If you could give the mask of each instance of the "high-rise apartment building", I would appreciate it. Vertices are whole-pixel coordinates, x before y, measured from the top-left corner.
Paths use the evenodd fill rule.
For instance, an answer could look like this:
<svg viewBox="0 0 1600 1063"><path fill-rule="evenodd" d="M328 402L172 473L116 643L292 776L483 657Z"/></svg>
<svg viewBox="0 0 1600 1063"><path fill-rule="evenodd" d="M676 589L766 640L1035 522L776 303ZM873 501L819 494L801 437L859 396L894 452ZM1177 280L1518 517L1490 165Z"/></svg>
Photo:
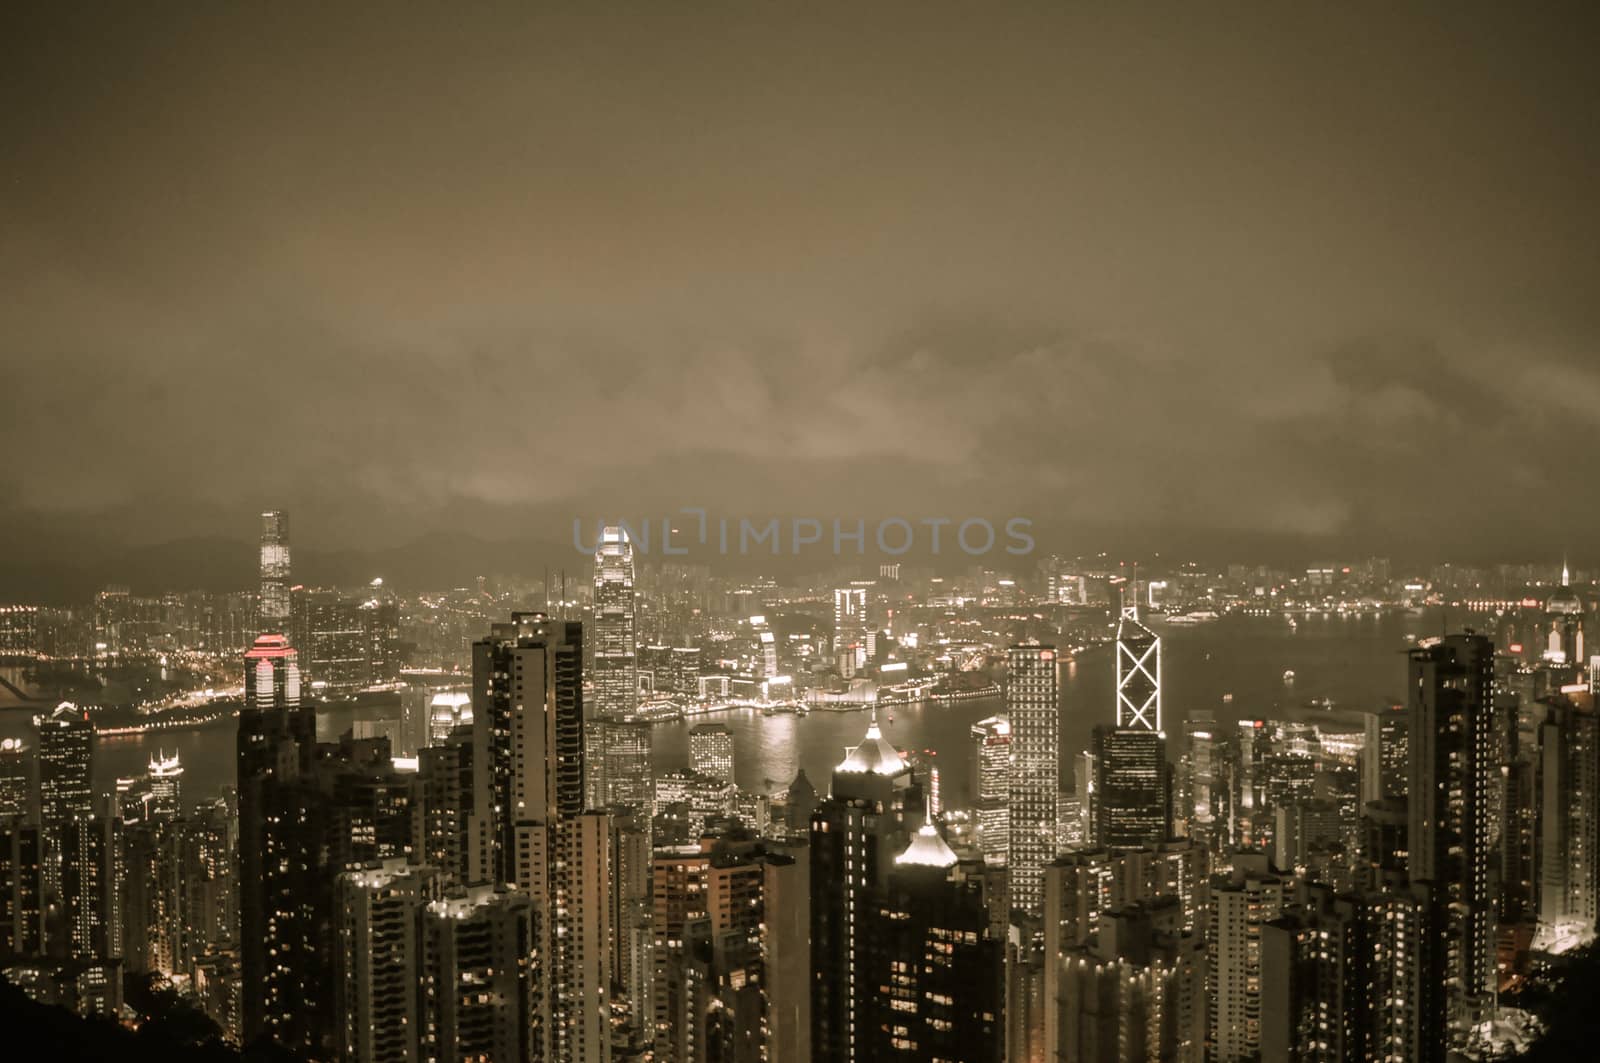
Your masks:
<svg viewBox="0 0 1600 1063"><path fill-rule="evenodd" d="M1412 883L1428 884L1441 917L1443 982L1450 987L1449 1016L1452 1043L1464 1046L1493 1015L1497 990L1493 898L1491 888L1490 794L1492 769L1498 764L1493 727L1495 673L1493 641L1482 635L1461 633L1412 650L1409 659L1409 873Z"/></svg>
<svg viewBox="0 0 1600 1063"><path fill-rule="evenodd" d="M539 926L542 984L550 988L540 1005L550 1017L543 1025L544 1057L562 1063L606 1063L611 1052L612 926L611 820L604 812L586 812L582 624L519 612L473 646L473 726L475 747L486 750L493 821L491 863L495 882L528 892L538 910L549 915ZM628 621L628 673L632 673L631 615Z"/></svg>

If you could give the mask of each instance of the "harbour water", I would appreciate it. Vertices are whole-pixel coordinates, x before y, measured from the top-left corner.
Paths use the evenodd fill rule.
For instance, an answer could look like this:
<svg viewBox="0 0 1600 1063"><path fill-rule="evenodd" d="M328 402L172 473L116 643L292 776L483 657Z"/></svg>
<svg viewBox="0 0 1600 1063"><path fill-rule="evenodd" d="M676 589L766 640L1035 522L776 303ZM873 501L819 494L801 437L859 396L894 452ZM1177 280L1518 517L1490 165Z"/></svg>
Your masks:
<svg viewBox="0 0 1600 1063"><path fill-rule="evenodd" d="M1212 710L1219 721L1281 718L1315 699L1331 699L1339 709L1370 710L1403 698L1407 637L1440 633L1438 612L1416 615L1392 612L1379 615L1287 618L1230 616L1213 622L1186 626L1152 624L1163 637L1164 728L1179 734L1183 719L1194 710ZM765 716L750 708L655 726L656 771L663 772L686 766L688 729L695 723L719 721L733 732L739 785L766 792L783 791L802 767L819 791L825 790L831 769L866 730L864 711ZM186 802L212 798L234 783L234 728L231 721L191 730L101 739L95 762L96 789L109 794L117 776L137 773L158 750L181 754ZM961 803L967 798L971 781L970 724L1003 709L999 699L977 699L946 704L897 705L881 720L886 736L902 749L924 750L938 769L946 802ZM1063 784L1069 780L1072 757L1087 745L1093 726L1113 720L1114 656L1109 646L1091 651L1061 667ZM319 732L329 738L350 725L357 713L345 708L319 720ZM0 715L0 736L29 733L29 715L12 710ZM1295 672L1292 685L1283 680L1286 669Z"/></svg>

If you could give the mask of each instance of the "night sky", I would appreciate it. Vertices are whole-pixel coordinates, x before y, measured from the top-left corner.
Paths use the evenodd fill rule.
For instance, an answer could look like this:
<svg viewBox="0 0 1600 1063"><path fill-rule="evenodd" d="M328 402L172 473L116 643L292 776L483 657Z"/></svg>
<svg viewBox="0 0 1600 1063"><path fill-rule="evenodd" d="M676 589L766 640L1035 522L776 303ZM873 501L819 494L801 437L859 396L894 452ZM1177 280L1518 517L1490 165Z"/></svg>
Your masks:
<svg viewBox="0 0 1600 1063"><path fill-rule="evenodd" d="M572 520L699 505L730 514L1030 516L1046 549L1240 553L1355 552L1481 558L1582 556L1600 514L1594 442L1600 419L1600 208L1595 5L1450 4L1398 13L1387 4L975 5L604 5L604 16L532 5L388 5L355 12L286 5L6 5L0 12L0 454L0 577L177 539L249 540L263 507L291 510L297 546L358 552L453 535L566 542Z"/></svg>

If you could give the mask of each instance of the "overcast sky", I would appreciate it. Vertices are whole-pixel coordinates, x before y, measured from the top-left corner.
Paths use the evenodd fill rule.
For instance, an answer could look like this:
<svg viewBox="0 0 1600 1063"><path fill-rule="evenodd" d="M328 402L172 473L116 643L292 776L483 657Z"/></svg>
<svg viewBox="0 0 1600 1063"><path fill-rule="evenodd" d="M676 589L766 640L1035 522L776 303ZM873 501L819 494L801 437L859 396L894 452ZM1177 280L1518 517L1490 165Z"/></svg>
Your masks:
<svg viewBox="0 0 1600 1063"><path fill-rule="evenodd" d="M0 431L0 535L13 559L95 535L135 542L252 534L261 507L290 507L298 540L332 549L392 544L444 528L565 540L572 518L699 504L731 514L1031 516L1069 549L1273 542L1292 548L1537 557L1585 545L1600 517L1593 442L1600 417L1600 218L1594 5L1448 5L1403 16L1388 4L974 5L605 5L606 16L472 4L300 12L271 5L152 4L0 11L0 344L6 400Z"/></svg>

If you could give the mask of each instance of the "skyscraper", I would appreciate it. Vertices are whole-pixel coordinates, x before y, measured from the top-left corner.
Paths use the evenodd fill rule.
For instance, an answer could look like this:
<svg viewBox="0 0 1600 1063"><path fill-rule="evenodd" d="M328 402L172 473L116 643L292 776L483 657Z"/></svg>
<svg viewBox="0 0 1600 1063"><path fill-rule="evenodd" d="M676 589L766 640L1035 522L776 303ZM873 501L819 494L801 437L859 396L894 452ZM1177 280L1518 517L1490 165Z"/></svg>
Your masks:
<svg viewBox="0 0 1600 1063"><path fill-rule="evenodd" d="M972 805L979 846L986 863L992 866L1004 866L1010 843L1009 798L1011 779L1011 723L1006 716L991 716L972 725L973 786Z"/></svg>
<svg viewBox="0 0 1600 1063"><path fill-rule="evenodd" d="M848 654L851 670L858 667L865 661L865 646L868 623L866 609L866 587L853 585L848 587L836 588L834 592L834 649L836 656Z"/></svg>
<svg viewBox="0 0 1600 1063"><path fill-rule="evenodd" d="M59 898L62 885L62 853L66 837L76 821L93 814L93 764L96 739L88 714L69 702L61 702L49 716L36 716L40 823L45 849L45 882L47 893Z"/></svg>
<svg viewBox="0 0 1600 1063"><path fill-rule="evenodd" d="M298 709L300 704L300 675L296 650L290 647L286 636L282 634L262 634L244 657L245 708L261 711Z"/></svg>
<svg viewBox="0 0 1600 1063"><path fill-rule="evenodd" d="M538 953L545 959L540 982L550 990L541 1000L544 1057L561 1063L602 1062L610 1059L611 925L611 829L606 813L585 813L585 789L582 624L553 620L542 614L517 614L507 623L497 623L473 651L473 726L475 747L486 751L493 818L491 861L495 882L529 892L537 909L549 916L540 924Z"/></svg>
<svg viewBox="0 0 1600 1063"><path fill-rule="evenodd" d="M1271 871L1263 854L1236 854L1231 880L1214 885L1211 893L1213 908L1207 927L1209 1006L1207 1059L1223 1061L1255 1059L1262 1048L1262 1005L1261 944L1262 928L1281 914L1285 889L1283 881Z"/></svg>
<svg viewBox="0 0 1600 1063"><path fill-rule="evenodd" d="M242 1033L247 1041L266 1035L294 1051L318 1058L336 1053L341 1040L334 993L335 951L335 875L374 861L405 855L412 846L412 778L394 775L386 740L345 738L338 744L317 744L315 710L299 706L299 680L294 651L281 635L263 635L246 655L246 699L238 719L237 746Z"/></svg>
<svg viewBox="0 0 1600 1063"><path fill-rule="evenodd" d="M1452 1043L1464 1044L1493 1013L1497 989L1494 946L1494 906L1491 892L1490 775L1496 761L1493 737L1494 649L1490 638L1468 632L1412 649L1409 659L1409 873L1412 882L1428 884L1439 917L1441 980L1451 990L1448 1010Z"/></svg>
<svg viewBox="0 0 1600 1063"><path fill-rule="evenodd" d="M725 725L712 723L697 725L689 731L689 766L691 771L717 779L726 784L734 784L734 748L732 732Z"/></svg>
<svg viewBox="0 0 1600 1063"><path fill-rule="evenodd" d="M8 737L0 740L0 820L9 817L28 817L33 804L32 797L33 786L29 752L26 741L19 737Z"/></svg>
<svg viewBox="0 0 1600 1063"><path fill-rule="evenodd" d="M811 824L812 1045L819 1058L846 1062L864 1057L871 989L859 977L871 892L885 885L894 855L902 851L921 822L922 804L909 764L881 734L874 709L864 740L850 750L833 772L830 796L815 807Z"/></svg>
<svg viewBox="0 0 1600 1063"><path fill-rule="evenodd" d="M1010 839L1008 861L1011 908L1037 916L1042 904L1044 868L1056 854L1059 781L1060 732L1055 648L1047 645L1018 645L1010 648L1006 704L1011 726L1012 768L1009 793Z"/></svg>
<svg viewBox="0 0 1600 1063"><path fill-rule="evenodd" d="M1165 757L1165 736L1142 728L1126 729L1101 726L1094 729L1095 816L1094 844L1105 847L1153 846L1168 839L1172 831L1170 772Z"/></svg>
<svg viewBox="0 0 1600 1063"><path fill-rule="evenodd" d="M906 1058L999 1063L1004 1047L1002 1008L1003 942L991 926L984 895L981 865L961 865L932 822L925 822L895 859L883 888L874 892L866 913L867 931L855 978L865 987L868 1003L864 1059L875 1060Z"/></svg>
<svg viewBox="0 0 1600 1063"><path fill-rule="evenodd" d="M290 587L291 583L289 531L289 521L286 511L270 510L262 513L260 549L260 594L258 611L259 631L263 634L278 633L288 635L291 615Z"/></svg>
<svg viewBox="0 0 1600 1063"><path fill-rule="evenodd" d="M633 545L625 529L606 527L602 532L595 558L593 608L595 716L603 720L622 720L632 715L637 707L638 687L634 580L635 574Z"/></svg>
<svg viewBox="0 0 1600 1063"><path fill-rule="evenodd" d="M1138 620L1136 588L1132 602L1124 605L1116 634L1116 724L1118 728L1144 730L1158 732L1162 731L1160 662L1161 654L1161 639Z"/></svg>
<svg viewBox="0 0 1600 1063"><path fill-rule="evenodd" d="M805 847L780 847L741 830L702 839L697 845L661 850L653 858L655 1051L660 1058L692 1063L717 1060L765 1060L807 1063L811 1060L809 1017L809 879Z"/></svg>

